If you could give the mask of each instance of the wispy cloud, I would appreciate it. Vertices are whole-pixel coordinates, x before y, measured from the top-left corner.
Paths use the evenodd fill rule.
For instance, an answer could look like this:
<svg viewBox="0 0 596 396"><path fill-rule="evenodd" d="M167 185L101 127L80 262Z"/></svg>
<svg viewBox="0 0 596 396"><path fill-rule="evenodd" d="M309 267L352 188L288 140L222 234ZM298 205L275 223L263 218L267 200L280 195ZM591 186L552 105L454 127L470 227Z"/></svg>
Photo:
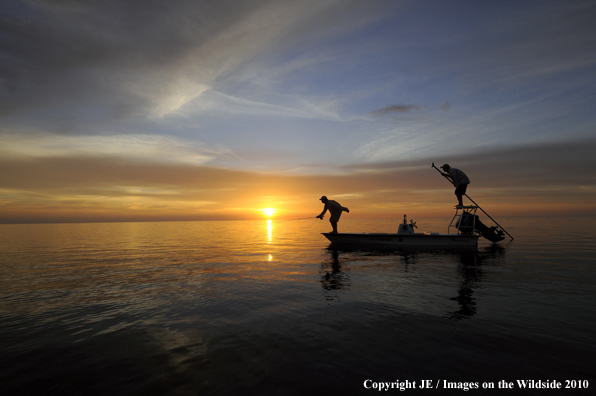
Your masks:
<svg viewBox="0 0 596 396"><path fill-rule="evenodd" d="M195 165L202 165L219 156L235 156L230 150L224 147L213 147L169 136L149 135L123 135L83 136L61 135L39 132L0 134L0 151L5 158L19 159L24 158L52 158L117 157L133 161L141 161L155 163L181 163Z"/></svg>
<svg viewBox="0 0 596 396"><path fill-rule="evenodd" d="M328 1L280 2L239 2L221 1L216 4L183 0L168 2L167 6L143 1L130 0L98 3L41 2L29 3L28 18L8 17L2 22L5 41L3 66L0 70L0 75L7 88L0 97L4 114L26 108L50 106L72 117L86 105L106 107L114 114L142 114L159 117L174 112L212 86L216 78L228 75L249 60L258 56L285 36L284 32L299 25L300 20L316 14L335 2Z"/></svg>
<svg viewBox="0 0 596 396"><path fill-rule="evenodd" d="M246 99L210 90L203 95L200 99L186 107L180 114L186 116L200 114L204 113L237 116L264 117L297 118L332 120L336 121L340 119L339 115L331 110L329 104L324 102L314 103L296 98L285 97L284 100L288 105L282 105ZM293 105L289 105L290 100Z"/></svg>

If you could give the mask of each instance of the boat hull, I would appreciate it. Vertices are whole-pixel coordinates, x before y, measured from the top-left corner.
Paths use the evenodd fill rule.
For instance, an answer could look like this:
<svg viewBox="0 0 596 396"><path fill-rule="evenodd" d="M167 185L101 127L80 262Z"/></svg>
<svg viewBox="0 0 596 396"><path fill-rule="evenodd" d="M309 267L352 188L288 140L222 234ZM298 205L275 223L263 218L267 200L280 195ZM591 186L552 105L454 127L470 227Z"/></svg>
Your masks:
<svg viewBox="0 0 596 396"><path fill-rule="evenodd" d="M479 235L457 234L422 233L412 234L381 233L322 233L333 245L349 245L406 248L448 249L471 248L477 248Z"/></svg>

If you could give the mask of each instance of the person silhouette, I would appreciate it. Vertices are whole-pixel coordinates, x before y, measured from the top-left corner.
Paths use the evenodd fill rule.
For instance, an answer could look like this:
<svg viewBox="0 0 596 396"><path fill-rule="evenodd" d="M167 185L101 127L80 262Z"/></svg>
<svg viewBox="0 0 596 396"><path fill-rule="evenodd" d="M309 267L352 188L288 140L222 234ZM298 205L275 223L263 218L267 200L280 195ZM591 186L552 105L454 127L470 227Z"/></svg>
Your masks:
<svg viewBox="0 0 596 396"><path fill-rule="evenodd" d="M325 205L323 210L321 214L316 217L322 220L328 209L331 215L330 220L329 220L331 224L333 229L332 233L337 233L337 224L343 211L348 212L349 214L349 209L340 205L337 201L329 200L326 196L322 196L320 199Z"/></svg>
<svg viewBox="0 0 596 396"><path fill-rule="evenodd" d="M458 169L450 167L450 164L444 164L441 168L447 173L441 173L453 181L452 182L456 188L454 192L458 200L458 206L463 207L463 197L466 193L467 187L470 181L466 174L462 171Z"/></svg>

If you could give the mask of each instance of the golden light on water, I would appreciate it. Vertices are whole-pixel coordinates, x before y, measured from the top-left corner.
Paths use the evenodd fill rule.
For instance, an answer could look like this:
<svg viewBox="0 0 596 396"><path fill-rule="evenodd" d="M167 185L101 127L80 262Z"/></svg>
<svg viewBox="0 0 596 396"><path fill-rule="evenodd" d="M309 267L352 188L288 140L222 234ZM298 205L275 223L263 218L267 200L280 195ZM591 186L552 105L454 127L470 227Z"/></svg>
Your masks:
<svg viewBox="0 0 596 396"><path fill-rule="evenodd" d="M272 220L268 218L267 222L268 240L268 244L271 244L272 240ZM272 255L269 252L268 256L268 260L270 263L273 259Z"/></svg>

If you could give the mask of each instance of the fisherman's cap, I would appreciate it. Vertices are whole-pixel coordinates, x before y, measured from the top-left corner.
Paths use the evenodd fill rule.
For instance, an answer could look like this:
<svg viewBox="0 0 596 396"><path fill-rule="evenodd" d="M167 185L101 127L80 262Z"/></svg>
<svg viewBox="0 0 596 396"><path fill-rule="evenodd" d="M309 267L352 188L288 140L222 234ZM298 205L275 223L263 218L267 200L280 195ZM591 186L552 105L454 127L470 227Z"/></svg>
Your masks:
<svg viewBox="0 0 596 396"><path fill-rule="evenodd" d="M325 196L323 196L319 199L322 201L325 201L329 199Z"/></svg>
<svg viewBox="0 0 596 396"><path fill-rule="evenodd" d="M450 168L450 165L448 164L444 164L441 168L443 169L448 168Z"/></svg>

